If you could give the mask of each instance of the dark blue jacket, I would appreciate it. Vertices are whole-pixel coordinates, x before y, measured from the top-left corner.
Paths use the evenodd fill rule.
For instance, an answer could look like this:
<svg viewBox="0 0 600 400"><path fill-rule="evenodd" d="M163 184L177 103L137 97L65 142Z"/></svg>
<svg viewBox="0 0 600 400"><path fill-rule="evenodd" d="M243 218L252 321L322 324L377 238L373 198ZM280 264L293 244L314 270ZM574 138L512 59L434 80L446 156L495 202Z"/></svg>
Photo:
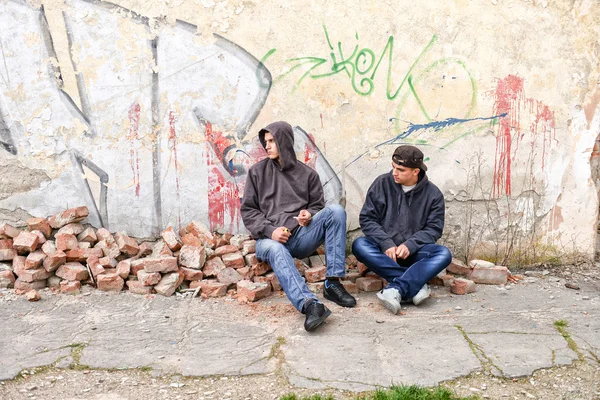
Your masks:
<svg viewBox="0 0 600 400"><path fill-rule="evenodd" d="M412 255L426 244L433 244L441 237L444 225L445 207L443 194L434 184L429 181L425 171L420 171L418 184L407 193L402 190L402 186L395 182L391 171L376 178L367 193L366 199L361 211L359 220L362 231L365 235L375 240L383 252L394 246L405 244Z"/></svg>

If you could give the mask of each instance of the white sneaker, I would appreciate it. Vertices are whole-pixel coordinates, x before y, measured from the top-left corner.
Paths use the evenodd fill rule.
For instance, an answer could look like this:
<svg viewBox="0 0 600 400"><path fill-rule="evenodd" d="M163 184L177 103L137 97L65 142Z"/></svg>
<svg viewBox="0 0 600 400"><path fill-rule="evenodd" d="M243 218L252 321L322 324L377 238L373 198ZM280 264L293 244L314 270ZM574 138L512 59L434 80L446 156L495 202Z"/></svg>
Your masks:
<svg viewBox="0 0 600 400"><path fill-rule="evenodd" d="M384 307L394 314L398 314L401 309L401 296L398 290L393 288L386 288L377 293L376 295Z"/></svg>
<svg viewBox="0 0 600 400"><path fill-rule="evenodd" d="M414 305L418 305L428 298L430 297L431 291L427 284L426 283L412 299L412 301Z"/></svg>

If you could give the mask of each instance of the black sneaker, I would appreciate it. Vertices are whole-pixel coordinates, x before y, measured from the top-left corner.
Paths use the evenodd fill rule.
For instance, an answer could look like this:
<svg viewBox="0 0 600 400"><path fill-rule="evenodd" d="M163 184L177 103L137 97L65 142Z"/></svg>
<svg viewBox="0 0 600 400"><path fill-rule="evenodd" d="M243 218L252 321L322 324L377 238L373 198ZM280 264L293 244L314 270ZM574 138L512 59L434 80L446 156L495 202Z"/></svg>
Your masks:
<svg viewBox="0 0 600 400"><path fill-rule="evenodd" d="M330 311L325 305L320 302L312 299L306 301L305 307L305 311L306 317L304 325L305 329L310 332L314 330L325 321L325 319L331 315Z"/></svg>
<svg viewBox="0 0 600 400"><path fill-rule="evenodd" d="M354 307L356 304L356 300L353 296L348 293L341 282L337 280L332 281L326 280L323 290L324 297L329 300L330 300L341 306L346 307Z"/></svg>

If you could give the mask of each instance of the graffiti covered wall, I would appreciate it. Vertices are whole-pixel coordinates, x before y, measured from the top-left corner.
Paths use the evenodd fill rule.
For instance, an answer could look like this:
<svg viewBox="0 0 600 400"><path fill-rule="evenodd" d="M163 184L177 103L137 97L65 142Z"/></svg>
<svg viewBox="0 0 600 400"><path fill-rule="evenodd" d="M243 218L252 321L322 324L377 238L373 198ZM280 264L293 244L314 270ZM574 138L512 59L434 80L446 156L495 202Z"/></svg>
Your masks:
<svg viewBox="0 0 600 400"><path fill-rule="evenodd" d="M593 147L600 130L599 4L595 1L504 1L396 2L315 2L179 0L168 1L0 0L0 205L0 220L22 225L29 216L48 216L70 206L88 205L92 224L125 231L137 237L155 236L167 225L178 227L194 219L221 231L244 231L238 208L248 166L265 156L256 139L259 128L281 118L294 125L298 157L319 171L328 201L345 203L351 231L358 228L358 213L371 180L390 169L390 155L399 143L419 144L426 154L430 179L443 190L448 204L445 243L464 256L482 243L539 244L593 254L598 215L598 197L590 166Z"/></svg>

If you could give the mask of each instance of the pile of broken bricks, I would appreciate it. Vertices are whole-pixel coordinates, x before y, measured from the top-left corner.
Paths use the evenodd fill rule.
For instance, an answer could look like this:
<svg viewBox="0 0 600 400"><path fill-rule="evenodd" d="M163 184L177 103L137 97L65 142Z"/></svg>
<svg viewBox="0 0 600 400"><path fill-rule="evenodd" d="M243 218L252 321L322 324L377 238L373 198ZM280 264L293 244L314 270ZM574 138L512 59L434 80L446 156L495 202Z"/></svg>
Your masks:
<svg viewBox="0 0 600 400"><path fill-rule="evenodd" d="M277 277L268 264L257 260L255 252L256 241L246 235L216 234L201 224L193 221L177 232L170 226L162 232L161 239L154 243L148 242L139 243L124 232L111 233L105 228L96 229L83 223L89 214L86 206L66 210L48 218L30 218L22 230L5 223L0 225L0 288L14 288L18 294L26 294L30 300L40 299L37 290L47 287L54 291L73 294L79 293L82 285L90 285L107 292L120 292L125 288L134 293L147 295L154 293L171 297L176 291L191 292L204 298L230 296L241 302L252 302L267 296L272 292L281 290ZM473 292L476 283L503 284L507 282L508 270L483 261L473 260L468 267L454 259L448 269L433 279L431 283L450 287L453 293L462 294ZM380 290L387 282L369 270L352 256L346 258L347 276L342 282L348 291L355 294L364 291L372 292ZM323 246L314 256L296 261L296 267L312 291L321 293L326 273ZM469 280L458 276L469 276Z"/></svg>

